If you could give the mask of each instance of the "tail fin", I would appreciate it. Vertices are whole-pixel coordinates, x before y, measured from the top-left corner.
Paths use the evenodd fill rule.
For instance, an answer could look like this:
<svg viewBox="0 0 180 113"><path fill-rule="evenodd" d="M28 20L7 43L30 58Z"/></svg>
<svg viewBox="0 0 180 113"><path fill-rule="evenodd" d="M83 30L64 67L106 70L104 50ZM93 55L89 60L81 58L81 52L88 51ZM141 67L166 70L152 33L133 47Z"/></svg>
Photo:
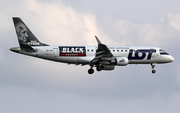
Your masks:
<svg viewBox="0 0 180 113"><path fill-rule="evenodd" d="M20 49L28 49L32 47L30 46L47 46L47 44L44 44L40 42L30 30L21 19L17 17L13 17L13 20L16 32L20 47L22 48Z"/></svg>

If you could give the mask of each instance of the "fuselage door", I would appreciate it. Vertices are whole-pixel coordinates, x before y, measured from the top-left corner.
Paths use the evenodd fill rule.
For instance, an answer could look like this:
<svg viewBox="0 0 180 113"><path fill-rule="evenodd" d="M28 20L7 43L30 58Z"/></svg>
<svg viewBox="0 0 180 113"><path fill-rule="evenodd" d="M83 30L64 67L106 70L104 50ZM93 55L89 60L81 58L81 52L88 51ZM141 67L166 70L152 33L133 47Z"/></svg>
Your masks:
<svg viewBox="0 0 180 113"><path fill-rule="evenodd" d="M154 58L156 54L155 50L156 51L155 49L150 49L150 54L152 54L152 58Z"/></svg>
<svg viewBox="0 0 180 113"><path fill-rule="evenodd" d="M58 49L57 48L53 48L53 54L56 58L58 55Z"/></svg>

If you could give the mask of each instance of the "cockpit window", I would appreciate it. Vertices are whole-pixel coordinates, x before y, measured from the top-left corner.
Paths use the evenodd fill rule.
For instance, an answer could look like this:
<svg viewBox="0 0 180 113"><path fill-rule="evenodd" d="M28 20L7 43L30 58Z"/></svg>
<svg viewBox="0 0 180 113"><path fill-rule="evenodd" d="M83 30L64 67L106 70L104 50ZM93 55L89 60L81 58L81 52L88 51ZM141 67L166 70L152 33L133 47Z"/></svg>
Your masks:
<svg viewBox="0 0 180 113"><path fill-rule="evenodd" d="M159 51L161 55L170 55L164 51L165 50L160 49Z"/></svg>
<svg viewBox="0 0 180 113"><path fill-rule="evenodd" d="M164 50L160 49L160 51L159 49L160 53L166 53Z"/></svg>

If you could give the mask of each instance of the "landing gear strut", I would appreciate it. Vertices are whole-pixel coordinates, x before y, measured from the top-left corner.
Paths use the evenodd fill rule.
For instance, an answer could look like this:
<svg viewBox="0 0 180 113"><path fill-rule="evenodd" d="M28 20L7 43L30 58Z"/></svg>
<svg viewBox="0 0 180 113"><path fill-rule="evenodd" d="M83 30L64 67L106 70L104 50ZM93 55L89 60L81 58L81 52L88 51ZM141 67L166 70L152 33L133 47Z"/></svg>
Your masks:
<svg viewBox="0 0 180 113"><path fill-rule="evenodd" d="M152 72L153 74L156 73L156 70L154 69L157 64L151 64L152 68Z"/></svg>

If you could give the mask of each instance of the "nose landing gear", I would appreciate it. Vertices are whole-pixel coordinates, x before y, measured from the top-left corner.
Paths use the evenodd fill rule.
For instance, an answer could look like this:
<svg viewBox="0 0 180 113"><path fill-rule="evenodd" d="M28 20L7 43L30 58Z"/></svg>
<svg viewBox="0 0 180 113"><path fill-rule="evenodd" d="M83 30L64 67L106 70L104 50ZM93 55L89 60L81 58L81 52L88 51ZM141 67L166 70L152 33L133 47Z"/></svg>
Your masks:
<svg viewBox="0 0 180 113"><path fill-rule="evenodd" d="M153 74L156 73L156 70L154 69L157 64L151 64L152 68L152 72Z"/></svg>
<svg viewBox="0 0 180 113"><path fill-rule="evenodd" d="M156 74L156 70L152 70L153 75L155 72Z"/></svg>

